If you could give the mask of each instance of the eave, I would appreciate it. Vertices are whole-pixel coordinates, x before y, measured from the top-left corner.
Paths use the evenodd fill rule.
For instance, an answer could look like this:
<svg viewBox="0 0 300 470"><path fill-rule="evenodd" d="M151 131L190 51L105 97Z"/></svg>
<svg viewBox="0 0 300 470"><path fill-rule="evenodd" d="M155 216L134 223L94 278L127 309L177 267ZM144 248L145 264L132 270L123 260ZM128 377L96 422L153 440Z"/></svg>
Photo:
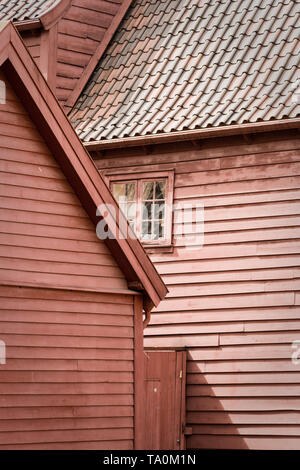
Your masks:
<svg viewBox="0 0 300 470"><path fill-rule="evenodd" d="M22 20L12 22L19 32L20 31L39 29L49 30L53 26L54 26L71 4L71 0L61 0L59 3L51 7L43 13L41 14L39 18Z"/></svg>
<svg viewBox="0 0 300 470"><path fill-rule="evenodd" d="M214 128L207 128L156 134L150 135L129 137L125 138L95 141L83 142L85 148L89 151L98 151L107 149L111 149L142 146L158 144L180 142L222 137L228 136L252 134L272 131L294 129L300 128L300 118L290 119L274 121L251 123L218 127Z"/></svg>

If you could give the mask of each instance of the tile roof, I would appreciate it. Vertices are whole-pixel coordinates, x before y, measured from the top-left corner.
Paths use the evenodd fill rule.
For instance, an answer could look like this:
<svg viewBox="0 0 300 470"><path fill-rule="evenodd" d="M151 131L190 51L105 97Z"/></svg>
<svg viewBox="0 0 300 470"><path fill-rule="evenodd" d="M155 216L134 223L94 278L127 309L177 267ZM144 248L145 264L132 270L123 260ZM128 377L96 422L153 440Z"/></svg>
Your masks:
<svg viewBox="0 0 300 470"><path fill-rule="evenodd" d="M134 0L118 30L69 116L81 139L85 141L119 138L193 129L297 117L300 113L300 81L297 88L297 74L299 70L299 0Z"/></svg>
<svg viewBox="0 0 300 470"><path fill-rule="evenodd" d="M61 0L2 0L0 3L0 20L6 20L17 21L29 19L34 19L38 18L41 14L45 12L51 7L59 3Z"/></svg>

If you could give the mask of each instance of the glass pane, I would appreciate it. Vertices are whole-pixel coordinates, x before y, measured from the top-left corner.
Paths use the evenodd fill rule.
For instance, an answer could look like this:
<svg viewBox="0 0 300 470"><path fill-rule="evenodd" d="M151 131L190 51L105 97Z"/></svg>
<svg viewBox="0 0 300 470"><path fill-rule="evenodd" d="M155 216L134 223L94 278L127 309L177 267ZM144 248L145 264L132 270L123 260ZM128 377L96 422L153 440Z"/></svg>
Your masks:
<svg viewBox="0 0 300 470"><path fill-rule="evenodd" d="M163 221L159 221L159 238L164 238L165 236L164 229L164 225Z"/></svg>
<svg viewBox="0 0 300 470"><path fill-rule="evenodd" d="M165 194L166 182L164 181L159 181L155 183L156 188L155 191L155 199L165 199Z"/></svg>
<svg viewBox="0 0 300 470"><path fill-rule="evenodd" d="M155 240L159 239L164 238L164 232L163 221L161 220L159 221L154 221L154 227L153 225L154 230L153 239Z"/></svg>
<svg viewBox="0 0 300 470"><path fill-rule="evenodd" d="M143 200L152 200L153 198L153 196L154 182L144 182L143 185Z"/></svg>
<svg viewBox="0 0 300 470"><path fill-rule="evenodd" d="M126 183L126 196L128 201L134 201L135 199L135 183Z"/></svg>
<svg viewBox="0 0 300 470"><path fill-rule="evenodd" d="M146 202L144 203L143 204L143 209L142 214L143 212L142 219L145 220L151 219L153 218L152 211L152 206L153 206L152 202Z"/></svg>
<svg viewBox="0 0 300 470"><path fill-rule="evenodd" d="M159 223L158 221L154 221L153 234L153 239L155 240L159 239Z"/></svg>
<svg viewBox="0 0 300 470"><path fill-rule="evenodd" d="M134 219L136 216L136 203L128 203L127 206L127 215L128 219Z"/></svg>
<svg viewBox="0 0 300 470"><path fill-rule="evenodd" d="M127 207L126 203L119 203L119 206L125 216L127 216Z"/></svg>
<svg viewBox="0 0 300 470"><path fill-rule="evenodd" d="M147 240L151 240L151 221L144 221L142 224L142 239Z"/></svg>
<svg viewBox="0 0 300 470"><path fill-rule="evenodd" d="M131 219L128 220L130 226L133 231L135 231L135 220Z"/></svg>
<svg viewBox="0 0 300 470"><path fill-rule="evenodd" d="M155 203L154 206L154 219L164 219L165 215L165 204L164 202L162 203Z"/></svg>
<svg viewBox="0 0 300 470"><path fill-rule="evenodd" d="M114 183L113 186L113 194L116 200L119 202L125 198L125 184L121 183Z"/></svg>

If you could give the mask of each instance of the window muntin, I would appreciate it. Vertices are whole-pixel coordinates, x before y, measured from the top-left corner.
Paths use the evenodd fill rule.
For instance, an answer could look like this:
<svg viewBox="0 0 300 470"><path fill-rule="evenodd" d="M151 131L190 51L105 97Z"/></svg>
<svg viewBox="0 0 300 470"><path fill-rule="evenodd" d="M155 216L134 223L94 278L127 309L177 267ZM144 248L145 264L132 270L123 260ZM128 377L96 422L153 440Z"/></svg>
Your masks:
<svg viewBox="0 0 300 470"><path fill-rule="evenodd" d="M166 181L162 180L160 181L142 181L142 216L141 239L145 241L150 240L165 240L165 215Z"/></svg>
<svg viewBox="0 0 300 470"><path fill-rule="evenodd" d="M113 183L113 194L130 225L133 230L136 231L136 227L137 189L137 185L135 181L131 182L123 182Z"/></svg>
<svg viewBox="0 0 300 470"><path fill-rule="evenodd" d="M158 244L166 244L171 242L171 221L170 212L168 209L168 202L170 205L170 194L168 178L164 177L160 178L146 178L135 180L121 180L111 181L111 187L113 194L124 214L127 218L131 227L136 233L137 237L144 243L153 245Z"/></svg>

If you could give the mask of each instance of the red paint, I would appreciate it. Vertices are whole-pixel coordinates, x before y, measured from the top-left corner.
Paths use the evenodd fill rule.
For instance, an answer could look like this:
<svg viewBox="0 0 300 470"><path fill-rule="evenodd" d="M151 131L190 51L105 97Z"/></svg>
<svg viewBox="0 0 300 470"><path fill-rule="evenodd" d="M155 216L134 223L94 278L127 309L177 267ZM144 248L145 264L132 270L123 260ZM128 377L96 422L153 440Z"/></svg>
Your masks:
<svg viewBox="0 0 300 470"><path fill-rule="evenodd" d="M96 208L101 202L116 205L108 189L22 43L13 26L7 25L0 33L0 41L3 49L0 58L0 76L6 85L6 101L0 110L0 300L0 339L6 343L6 364L0 367L1 394L0 449L122 449L143 448L143 441L140 437L143 381L142 355L143 339L143 304L149 308L158 303L166 288L139 242L135 240L111 240L107 243L98 239L95 232ZM142 293L128 288L129 283L140 286ZM108 225L120 222L105 219Z"/></svg>
<svg viewBox="0 0 300 470"><path fill-rule="evenodd" d="M145 147L114 149L109 150L107 142L105 153L96 150L93 155L100 171L108 172L111 179L115 175L165 171L173 168L175 173L174 202L203 202L205 209L205 244L201 250L187 250L182 240L177 239L173 253L164 253L158 248L150 255L169 290L168 296L151 315L151 321L144 333L146 347L166 348L185 347L188 351L187 376L187 425L193 432L187 436L187 448L275 449L298 449L300 432L299 409L299 370L291 361L293 339L299 339L299 241L300 230L298 165L300 160L298 132L285 130L266 134L254 134L248 143L240 136L202 140L197 148L189 142L152 145L151 150ZM173 234L179 233L176 221L173 226Z"/></svg>
<svg viewBox="0 0 300 470"><path fill-rule="evenodd" d="M144 356L145 378L145 396L144 419L145 447L152 450L174 450L185 449L185 438L184 434L185 424L185 399L186 353L182 351L160 350L156 351L152 350L145 350Z"/></svg>
<svg viewBox="0 0 300 470"><path fill-rule="evenodd" d="M107 1L103 2L86 0L63 0L38 19L29 21L36 29L30 28L26 21L17 22L17 27L32 56L49 83L62 105L67 104L67 110L75 103L100 58L130 5L130 1L126 0L116 3ZM31 43L38 41L42 48L32 46Z"/></svg>

